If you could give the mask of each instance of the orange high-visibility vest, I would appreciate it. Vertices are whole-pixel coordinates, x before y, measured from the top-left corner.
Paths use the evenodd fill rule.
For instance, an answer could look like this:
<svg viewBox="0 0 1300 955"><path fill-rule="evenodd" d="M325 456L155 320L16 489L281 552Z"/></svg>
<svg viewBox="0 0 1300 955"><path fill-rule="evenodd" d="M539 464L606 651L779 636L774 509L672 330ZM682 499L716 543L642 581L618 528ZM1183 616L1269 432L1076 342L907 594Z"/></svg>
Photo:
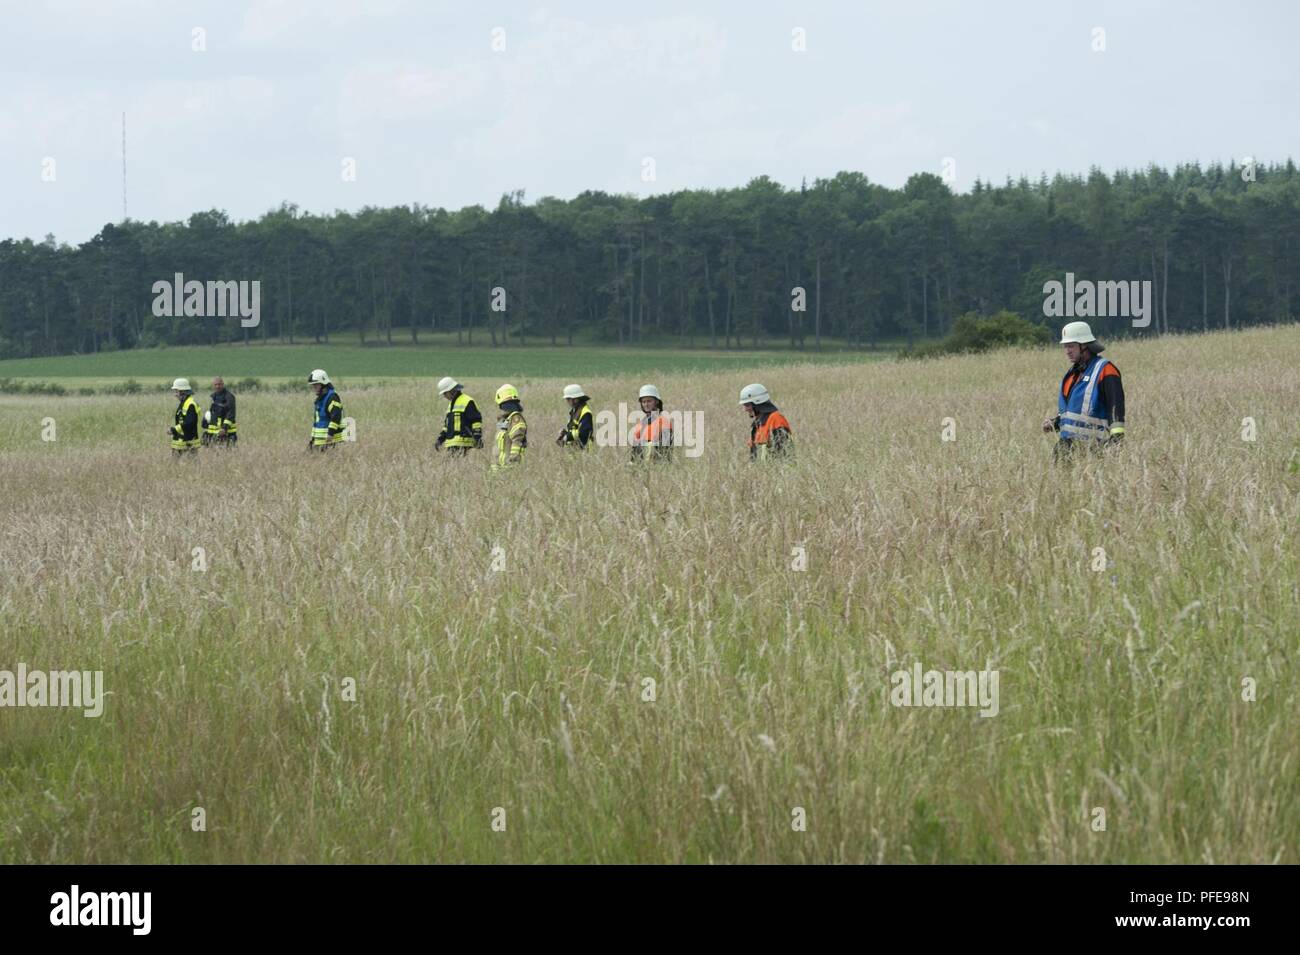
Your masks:
<svg viewBox="0 0 1300 955"><path fill-rule="evenodd" d="M673 435L671 419L664 417L662 412L654 412L649 420L642 420L635 425L632 432L632 443L638 445L653 445L668 446L672 444Z"/></svg>
<svg viewBox="0 0 1300 955"><path fill-rule="evenodd" d="M781 428L792 431L790 423L780 411L771 411L761 425L754 429L748 444L751 449L759 445L765 445L769 443L771 433L774 429Z"/></svg>

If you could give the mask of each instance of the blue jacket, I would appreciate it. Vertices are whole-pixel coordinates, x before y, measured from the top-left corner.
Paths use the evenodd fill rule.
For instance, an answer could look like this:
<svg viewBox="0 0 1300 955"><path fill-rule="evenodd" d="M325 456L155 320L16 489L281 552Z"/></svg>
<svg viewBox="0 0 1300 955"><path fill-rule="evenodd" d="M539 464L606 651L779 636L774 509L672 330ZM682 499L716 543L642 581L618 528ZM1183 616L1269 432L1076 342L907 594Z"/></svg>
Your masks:
<svg viewBox="0 0 1300 955"><path fill-rule="evenodd" d="M1079 440L1108 440L1112 423L1103 398L1101 383L1107 367L1111 367L1110 375L1118 376L1118 372L1108 359L1093 354L1081 372L1072 367L1064 376L1058 396L1058 407L1060 414L1060 437L1062 441ZM1123 432L1123 421L1112 422Z"/></svg>
<svg viewBox="0 0 1300 955"><path fill-rule="evenodd" d="M315 418L312 430L313 443L319 445L342 441L344 427L342 421L342 406L340 398L331 384L323 392L315 401Z"/></svg>

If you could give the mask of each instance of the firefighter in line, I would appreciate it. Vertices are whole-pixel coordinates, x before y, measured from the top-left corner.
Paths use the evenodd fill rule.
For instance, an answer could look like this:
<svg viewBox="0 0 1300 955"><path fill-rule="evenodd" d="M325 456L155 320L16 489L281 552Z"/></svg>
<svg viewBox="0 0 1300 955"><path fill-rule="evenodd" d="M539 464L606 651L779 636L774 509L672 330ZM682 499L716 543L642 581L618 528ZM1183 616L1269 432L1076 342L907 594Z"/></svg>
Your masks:
<svg viewBox="0 0 1300 955"><path fill-rule="evenodd" d="M470 449L483 447L481 414L473 398L463 393L462 385L453 378L445 377L438 382L437 388L440 395L448 401L443 430L436 440L435 451L447 447L455 457L469 454Z"/></svg>
<svg viewBox="0 0 1300 955"><path fill-rule="evenodd" d="M595 447L593 428L593 415L589 403L590 399L579 384L574 383L564 387L563 395L570 409L568 422L557 438L557 444L577 450L588 450Z"/></svg>
<svg viewBox="0 0 1300 955"><path fill-rule="evenodd" d="M659 390L652 383L641 386L638 399L643 416L633 428L631 438L631 461L670 461L673 442L673 428L671 419L664 415L664 406Z"/></svg>
<svg viewBox="0 0 1300 955"><path fill-rule="evenodd" d="M790 457L793 453L793 443L790 423L774 404L768 391L762 384L755 383L745 386L740 393L740 404L752 419L750 437L748 443L750 461L764 461Z"/></svg>
<svg viewBox="0 0 1300 955"><path fill-rule="evenodd" d="M1125 433L1124 417L1125 401L1121 375L1113 362L1099 356L1105 347L1097 341L1087 322L1070 322L1063 327L1061 342L1071 366L1064 375L1058 394L1058 415L1043 420L1042 427L1043 432L1059 432L1056 453L1060 456L1080 446L1095 449L1119 444Z"/></svg>
<svg viewBox="0 0 1300 955"><path fill-rule="evenodd" d="M188 378L178 378L173 381L172 390L178 402L174 418L174 424L166 430L170 439L174 457L197 452L201 442L199 431L200 414Z"/></svg>
<svg viewBox="0 0 1300 955"><path fill-rule="evenodd" d="M497 459L490 469L494 471L510 468L522 463L527 445L527 427L518 390L511 384L506 383L496 390L494 399L500 411L498 419L496 441Z"/></svg>
<svg viewBox="0 0 1300 955"><path fill-rule="evenodd" d="M226 388L223 378L219 376L213 379L210 400L210 410L204 414L204 431L202 442L205 447L211 444L233 447L237 444L236 403L234 394Z"/></svg>
<svg viewBox="0 0 1300 955"><path fill-rule="evenodd" d="M341 444L344 439L343 408L340 398L324 369L316 369L309 374L308 381L316 396L314 407L314 420L308 450L324 450Z"/></svg>

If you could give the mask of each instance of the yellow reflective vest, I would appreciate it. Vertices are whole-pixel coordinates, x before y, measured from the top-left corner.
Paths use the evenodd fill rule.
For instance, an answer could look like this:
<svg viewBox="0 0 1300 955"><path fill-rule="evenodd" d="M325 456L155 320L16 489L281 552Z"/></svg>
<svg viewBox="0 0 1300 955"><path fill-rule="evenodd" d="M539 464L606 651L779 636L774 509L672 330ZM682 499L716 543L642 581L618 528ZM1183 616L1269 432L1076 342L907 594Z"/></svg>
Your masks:
<svg viewBox="0 0 1300 955"><path fill-rule="evenodd" d="M499 467L509 467L522 462L526 448L526 423L522 412L514 411L499 418L496 440L497 452L497 463Z"/></svg>
<svg viewBox="0 0 1300 955"><path fill-rule="evenodd" d="M472 398L461 392L454 401L449 403L443 433L445 437L444 446L450 448L474 448L481 439L482 424L481 416L468 414L470 408L477 412L477 407Z"/></svg>
<svg viewBox="0 0 1300 955"><path fill-rule="evenodd" d="M198 448L200 444L199 427L200 414L194 396L190 394L183 398L176 409L174 423L172 427L172 435L171 446L173 450L180 451Z"/></svg>
<svg viewBox="0 0 1300 955"><path fill-rule="evenodd" d="M583 419L593 419L593 414L588 403L584 402L576 411L572 413L566 430L569 437L569 444L577 448L587 450L595 447L594 428L589 432L589 439L585 447L580 440L580 435Z"/></svg>

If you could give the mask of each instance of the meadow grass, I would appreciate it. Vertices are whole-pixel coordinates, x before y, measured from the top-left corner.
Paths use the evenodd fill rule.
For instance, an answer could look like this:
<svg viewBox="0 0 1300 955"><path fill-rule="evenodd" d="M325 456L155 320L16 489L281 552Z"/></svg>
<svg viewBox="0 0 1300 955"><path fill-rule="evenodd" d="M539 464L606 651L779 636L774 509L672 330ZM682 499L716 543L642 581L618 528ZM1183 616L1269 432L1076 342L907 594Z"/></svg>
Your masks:
<svg viewBox="0 0 1300 955"><path fill-rule="evenodd" d="M101 669L109 695L102 718L56 709L0 709L0 862L1298 862L1297 683L1300 477L1287 468L1300 437L1294 413L1300 386L1294 328L1123 343L1110 349L1128 388L1129 443L1115 454L1054 465L1051 438L1038 432L1065 365L1055 348L946 359L665 374L657 380L671 408L703 413L703 455L655 467L629 465L616 447L578 459L550 443L566 416L558 389L579 376L601 409L632 401L643 374L533 372L522 392L532 439L523 470L490 474L486 450L459 462L430 451L441 407L425 381L341 392L358 440L327 456L306 455L310 394L258 394L240 402L241 448L173 462L163 433L175 406L166 394L95 398L0 397L0 668ZM1000 713L889 705L890 674L920 660L925 668L1000 671ZM737 390L759 377L794 424L798 459L786 466L748 466ZM507 375L473 375L465 383L483 401ZM41 441L43 419L54 418L58 440ZM1257 423L1256 441L1241 440L1243 417ZM206 832L191 828L194 808L206 811Z"/></svg>

